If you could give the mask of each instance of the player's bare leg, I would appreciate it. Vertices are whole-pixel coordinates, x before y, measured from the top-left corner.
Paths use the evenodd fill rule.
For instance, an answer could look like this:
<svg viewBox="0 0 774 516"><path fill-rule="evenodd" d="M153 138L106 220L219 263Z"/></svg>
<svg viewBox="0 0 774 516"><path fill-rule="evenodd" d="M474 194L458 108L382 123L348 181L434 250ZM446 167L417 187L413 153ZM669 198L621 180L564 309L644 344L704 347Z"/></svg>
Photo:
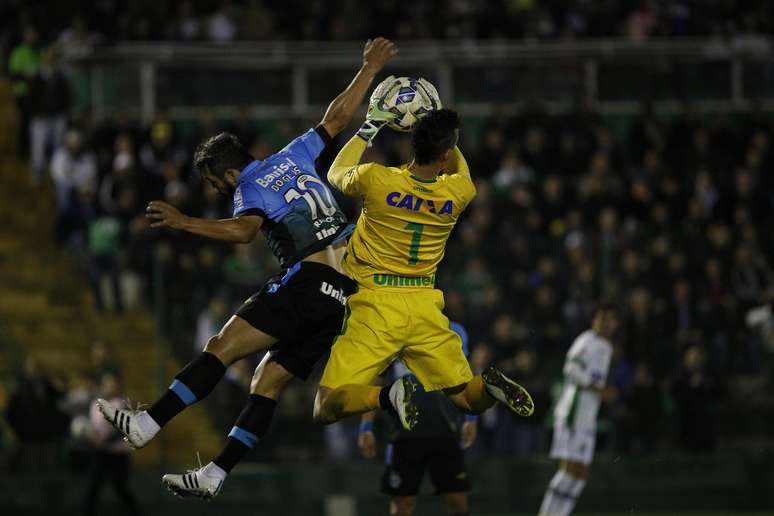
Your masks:
<svg viewBox="0 0 774 516"><path fill-rule="evenodd" d="M161 428L188 406L201 400L211 392L223 376L228 366L240 359L262 350L267 349L276 342L276 338L256 329L238 316L232 316L219 333L209 340L204 352L183 368L177 375L167 391L147 410L134 410L115 407L105 400L98 400L98 405L104 417L118 430L122 433L129 444L134 448L142 448L156 435Z"/></svg>
<svg viewBox="0 0 774 516"><path fill-rule="evenodd" d="M409 516L413 515L416 505L416 496L393 496L390 501L390 507L389 512L390 516Z"/></svg>
<svg viewBox="0 0 774 516"><path fill-rule="evenodd" d="M193 496L209 500L218 494L226 477L237 463L250 451L267 432L279 397L287 384L294 376L278 363L272 360L268 353L256 369L251 383L250 396L246 405L231 431L224 447L220 454L204 467L182 474L168 474L163 476L162 480L169 490L179 496Z"/></svg>
<svg viewBox="0 0 774 516"><path fill-rule="evenodd" d="M588 473L588 466L577 462L562 460L559 464L559 469L550 482L543 499L540 509L539 516L569 516L585 486Z"/></svg>
<svg viewBox="0 0 774 516"><path fill-rule="evenodd" d="M415 425L418 419L418 410L411 400L416 387L408 377L402 377L390 385L383 387L368 385L349 384L332 389L323 386L319 387L315 400L314 411L314 419L324 424L330 424L352 415L357 415L381 408L395 413L406 430L411 430Z"/></svg>

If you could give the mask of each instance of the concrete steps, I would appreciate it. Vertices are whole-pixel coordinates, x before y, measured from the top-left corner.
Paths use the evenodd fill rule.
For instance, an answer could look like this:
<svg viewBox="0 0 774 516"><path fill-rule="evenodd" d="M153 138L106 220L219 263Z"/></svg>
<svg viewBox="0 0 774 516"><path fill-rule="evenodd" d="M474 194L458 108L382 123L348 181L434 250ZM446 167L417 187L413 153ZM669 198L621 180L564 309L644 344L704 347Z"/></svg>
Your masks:
<svg viewBox="0 0 774 516"><path fill-rule="evenodd" d="M158 339L152 317L144 310L120 316L97 314L91 289L70 255L56 247L51 236L54 216L53 199L50 190L36 190L26 178L26 166L8 160L0 164L0 217L6 222L0 229L0 318L18 353L35 357L50 374L65 378L77 371L87 371L90 363L91 346L96 339L104 342L114 360L121 366L129 398L133 403L154 401L179 368L165 344ZM223 437L215 433L203 408L195 406L168 425L158 440L134 456L139 464L151 466L189 467L195 463L197 450L205 457L212 457L222 445ZM30 207L30 199L35 199L38 204ZM0 127L3 122L0 112Z"/></svg>

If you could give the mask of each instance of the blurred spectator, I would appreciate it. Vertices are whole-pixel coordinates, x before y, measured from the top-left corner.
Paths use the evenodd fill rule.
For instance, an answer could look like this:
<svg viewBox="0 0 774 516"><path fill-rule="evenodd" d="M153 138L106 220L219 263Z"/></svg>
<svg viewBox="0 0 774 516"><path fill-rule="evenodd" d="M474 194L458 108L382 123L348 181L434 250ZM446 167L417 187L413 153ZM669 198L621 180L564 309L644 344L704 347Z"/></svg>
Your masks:
<svg viewBox="0 0 774 516"><path fill-rule="evenodd" d="M769 351L774 351L774 290L770 290L767 294L767 302L748 311L745 317L745 321L748 328L752 330L757 331L762 342Z"/></svg>
<svg viewBox="0 0 774 516"><path fill-rule="evenodd" d="M401 40L450 39L465 40L502 38L536 40L613 37L624 36L637 43L655 36L708 36L718 33L734 50L744 55L759 56L772 47L766 36L771 33L772 27L765 2L712 2L699 10L692 2L659 2L652 0L624 2L576 0L546 4L530 0L503 2L456 1L441 8L434 0L415 0L410 11L398 2L375 2L364 4L351 0L306 3L301 10L295 2L263 2L251 0L216 2L164 2L143 9L130 2L80 2L61 0L60 13L78 12L79 16L47 21L54 33L61 31L59 42L74 50L85 48L101 39L110 41L167 39L181 41L205 39L217 42L243 40L292 41L360 40L378 33ZM9 17L28 6L19 2L10 2Z"/></svg>
<svg viewBox="0 0 774 516"><path fill-rule="evenodd" d="M195 15L193 5L191 1L185 0L177 4L177 13L168 31L169 39L184 41L194 41L200 39L202 35L202 24L199 18Z"/></svg>
<svg viewBox="0 0 774 516"><path fill-rule="evenodd" d="M748 246L741 246L736 250L731 279L735 297L742 305L742 308L746 310L759 303L765 298L764 294L772 284L772 275L771 270L763 257Z"/></svg>
<svg viewBox="0 0 774 516"><path fill-rule="evenodd" d="M58 67L57 58L53 48L48 48L41 53L38 73L30 78L28 85L28 96L31 116L30 129L31 153L31 166L34 180L38 182L43 178L48 160L53 151L60 148L64 142L70 99L69 83Z"/></svg>
<svg viewBox="0 0 774 516"><path fill-rule="evenodd" d="M146 171L161 177L168 181L179 178L179 166L185 158L182 153L176 146L174 140L173 126L163 113L157 116L150 129L150 141L142 146L139 153L141 164Z"/></svg>
<svg viewBox="0 0 774 516"><path fill-rule="evenodd" d="M90 377L96 386L98 385L104 375L112 375L121 378L121 369L112 356L105 342L97 340L92 343L90 354Z"/></svg>
<svg viewBox="0 0 774 516"><path fill-rule="evenodd" d="M12 50L8 61L9 71L13 92L16 99L17 115L17 154L21 157L27 157L29 149L29 137L31 114L32 107L29 93L30 81L38 72L40 64L40 55L38 47L38 30L32 26L26 26L23 31L21 43Z"/></svg>
<svg viewBox="0 0 774 516"><path fill-rule="evenodd" d="M663 406L661 393L654 377L647 363L641 362L635 369L631 388L626 396L625 403L625 410L621 427L620 436L622 451L644 454L651 453L656 449L662 425Z"/></svg>
<svg viewBox="0 0 774 516"><path fill-rule="evenodd" d="M107 279L111 289L113 310L119 314L123 312L124 300L123 291L121 285L119 264L120 240L120 233L121 229L119 221L116 217L107 214L103 214L90 223L88 227L88 236L87 249L91 284L95 295L97 310L103 314L106 310L106 304L102 286L103 278Z"/></svg>
<svg viewBox="0 0 774 516"><path fill-rule="evenodd" d="M684 449L691 451L709 451L715 449L717 438L717 403L723 393L718 379L706 368L706 357L704 349L700 346L694 345L685 350L682 370L672 387L672 391L677 407L677 421L679 442Z"/></svg>
<svg viewBox="0 0 774 516"><path fill-rule="evenodd" d="M72 207L74 194L83 191L95 192L97 183L97 169L95 156L89 149L85 148L84 138L83 134L75 129L71 129L66 133L63 146L56 150L52 159L51 172L56 192L57 210L64 213Z"/></svg>
<svg viewBox="0 0 774 516"><path fill-rule="evenodd" d="M11 392L5 414L5 418L19 442L19 448L16 452L16 458L12 462L12 467L25 471L35 471L54 467L58 461L59 455L57 451L58 443L67 432L69 419L58 407L63 394L41 369L36 359L32 356L26 356L23 369L17 378Z"/></svg>
<svg viewBox="0 0 774 516"><path fill-rule="evenodd" d="M640 2L640 6L630 14L627 23L627 33L630 39L638 42L646 40L656 28L658 23L658 19L657 4L649 0L644 0Z"/></svg>
<svg viewBox="0 0 774 516"><path fill-rule="evenodd" d="M106 481L110 481L114 488L116 493L126 508L128 514L135 516L139 514L139 510L136 498L129 486L131 467L131 450L123 438L102 415L94 401L91 406L90 411L91 428L89 434L94 451L94 461L85 498L85 515L90 516L96 515L102 489ZM125 406L125 400L119 379L114 376L107 374L101 378L99 397L107 400L117 406Z"/></svg>
<svg viewBox="0 0 774 516"><path fill-rule="evenodd" d="M211 337L217 334L225 323L229 314L227 305L221 296L215 296L210 301L206 307L202 310L197 319L195 336L194 341L194 356L203 351Z"/></svg>
<svg viewBox="0 0 774 516"><path fill-rule="evenodd" d="M237 37L236 12L236 8L233 3L228 0L224 0L217 11L216 11L209 17L207 29L207 34L210 41L221 44L227 43L232 41Z"/></svg>
<svg viewBox="0 0 774 516"><path fill-rule="evenodd" d="M87 20L82 16L75 16L68 27L61 32L56 42L56 46L68 57L72 57L86 54L96 44L99 39L96 34L90 32L87 25Z"/></svg>

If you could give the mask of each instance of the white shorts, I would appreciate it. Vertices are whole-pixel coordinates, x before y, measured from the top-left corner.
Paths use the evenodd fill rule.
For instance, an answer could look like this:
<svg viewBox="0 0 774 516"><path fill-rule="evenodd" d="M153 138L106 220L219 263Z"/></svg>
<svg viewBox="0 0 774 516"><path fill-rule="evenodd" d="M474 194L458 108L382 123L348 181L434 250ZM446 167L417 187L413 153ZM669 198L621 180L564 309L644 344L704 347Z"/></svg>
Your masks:
<svg viewBox="0 0 774 516"><path fill-rule="evenodd" d="M583 464L588 466L592 461L595 447L596 433L594 429L580 430L573 429L563 424L555 424L552 445L550 452L550 458L560 460L564 460Z"/></svg>

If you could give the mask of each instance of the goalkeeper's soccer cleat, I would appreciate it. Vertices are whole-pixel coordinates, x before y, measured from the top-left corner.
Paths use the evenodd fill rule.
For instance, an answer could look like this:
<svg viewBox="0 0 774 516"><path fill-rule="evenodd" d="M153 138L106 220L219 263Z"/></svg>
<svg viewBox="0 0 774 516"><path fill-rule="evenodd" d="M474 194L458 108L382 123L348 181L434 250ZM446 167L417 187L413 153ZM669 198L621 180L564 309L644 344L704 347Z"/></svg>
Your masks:
<svg viewBox="0 0 774 516"><path fill-rule="evenodd" d="M207 500L214 498L221 490L224 480L224 476L207 474L207 467L203 467L196 470L190 471L184 474L167 474L162 477L162 481L169 491L177 496L182 497L191 496Z"/></svg>
<svg viewBox="0 0 774 516"><path fill-rule="evenodd" d="M412 401L412 396L416 389L416 385L407 377L401 377L393 383L389 391L389 399L398 416L399 419L404 429L409 431L413 429L418 420L418 410Z"/></svg>
<svg viewBox="0 0 774 516"><path fill-rule="evenodd" d="M506 377L501 371L494 367L490 366L481 375L487 391L494 399L504 404L513 412L521 416L527 417L532 415L534 411L534 403L528 391L518 384Z"/></svg>
<svg viewBox="0 0 774 516"><path fill-rule="evenodd" d="M124 435L124 439L132 448L137 449L143 448L154 437L158 430L158 426L152 420L146 411L119 408L115 407L109 402L103 399L98 399L97 404L100 411L107 421L117 430ZM148 427L156 427L151 429Z"/></svg>

